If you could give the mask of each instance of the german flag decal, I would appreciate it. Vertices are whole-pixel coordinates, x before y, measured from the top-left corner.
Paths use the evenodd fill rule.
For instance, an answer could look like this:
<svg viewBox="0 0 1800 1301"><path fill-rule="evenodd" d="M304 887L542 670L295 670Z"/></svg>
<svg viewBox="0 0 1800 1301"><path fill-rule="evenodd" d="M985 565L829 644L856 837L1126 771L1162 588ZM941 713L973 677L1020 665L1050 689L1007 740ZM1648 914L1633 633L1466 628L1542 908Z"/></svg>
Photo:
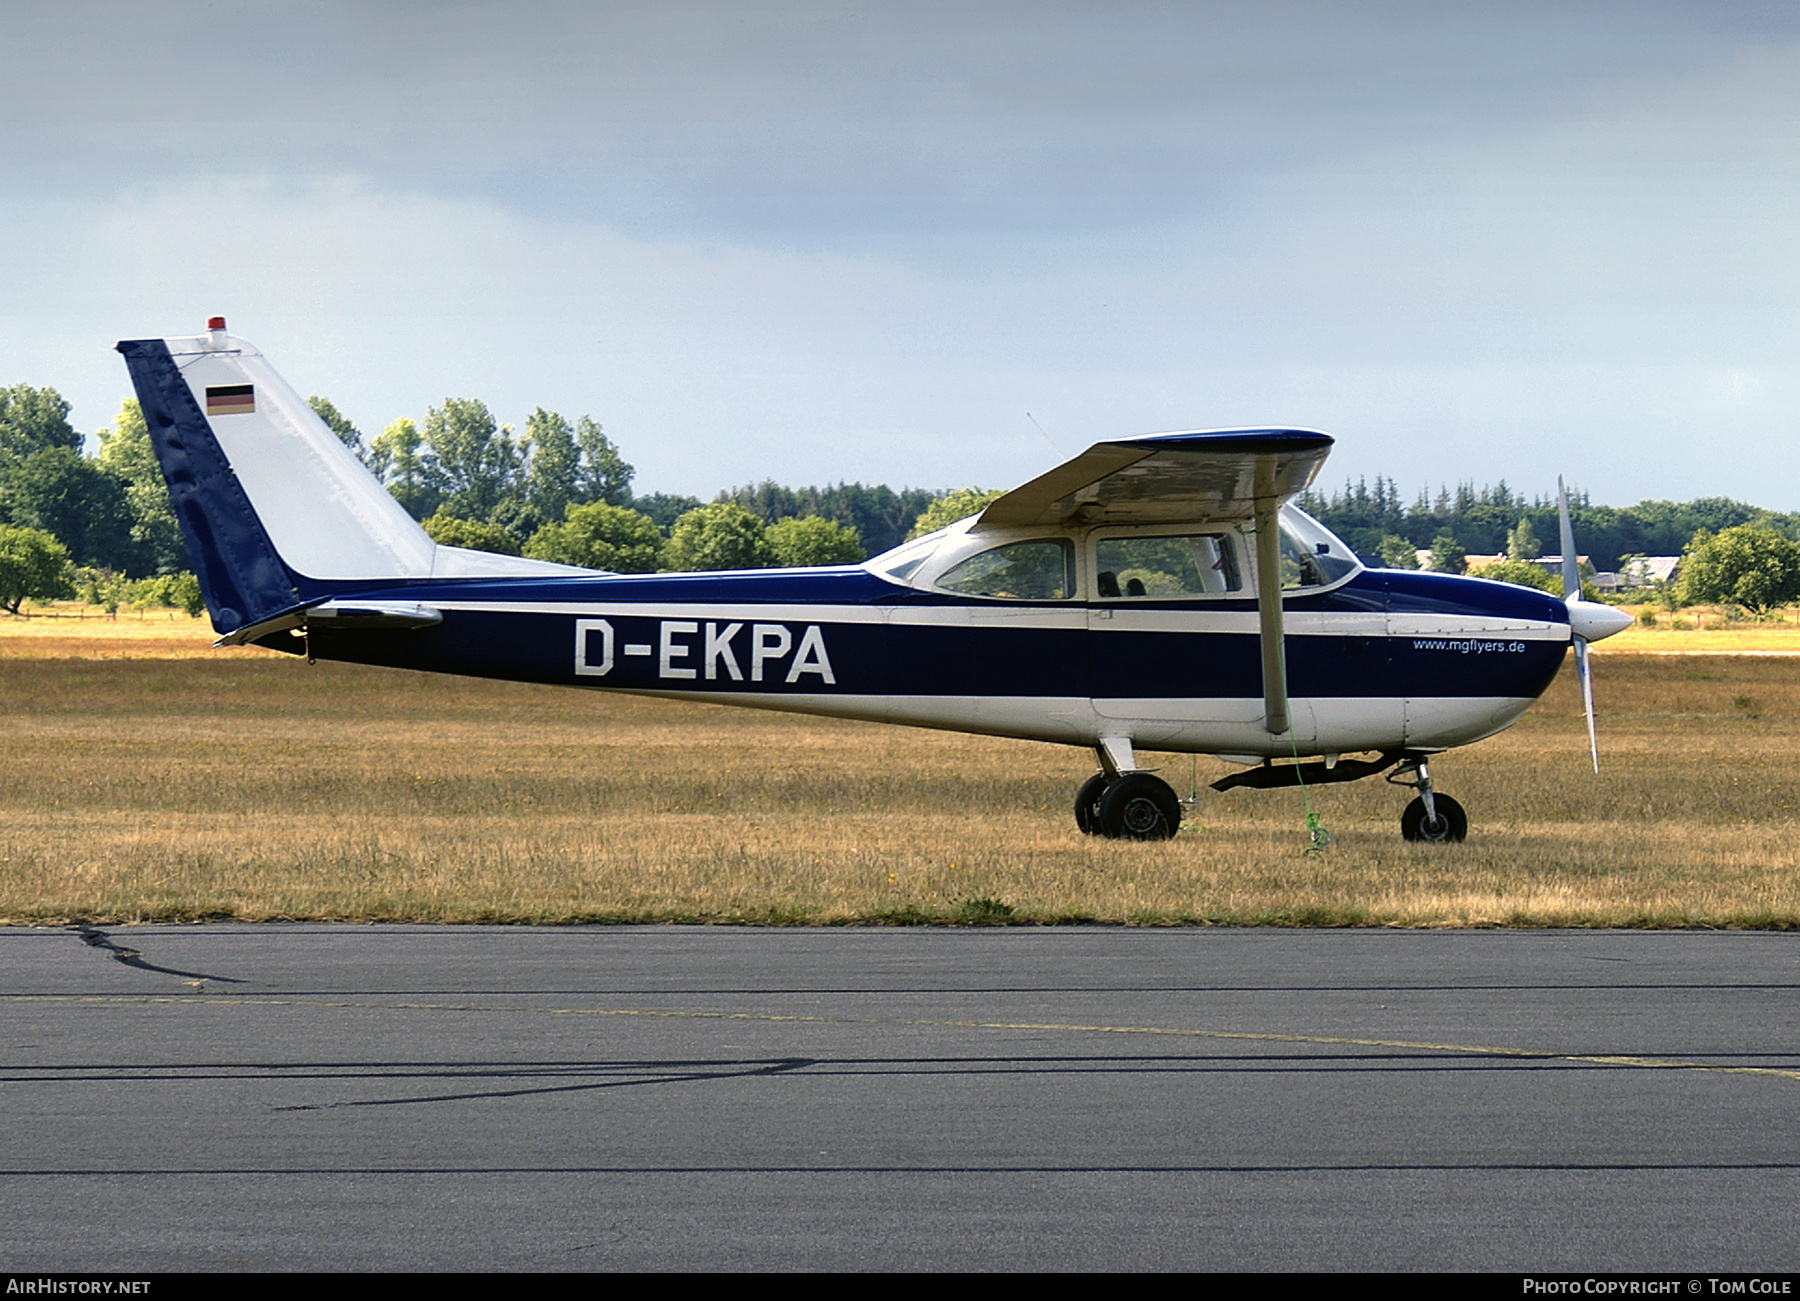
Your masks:
<svg viewBox="0 0 1800 1301"><path fill-rule="evenodd" d="M254 384L242 384L240 385L210 386L206 387L206 399L207 415L247 414L255 412Z"/></svg>

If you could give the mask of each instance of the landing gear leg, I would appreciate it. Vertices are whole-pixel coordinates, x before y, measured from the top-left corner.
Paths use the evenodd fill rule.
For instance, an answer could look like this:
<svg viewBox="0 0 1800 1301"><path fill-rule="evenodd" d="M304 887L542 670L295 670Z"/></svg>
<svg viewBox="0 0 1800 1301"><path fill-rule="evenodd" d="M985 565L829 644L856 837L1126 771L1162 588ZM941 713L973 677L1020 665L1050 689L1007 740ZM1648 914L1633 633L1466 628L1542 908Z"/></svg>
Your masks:
<svg viewBox="0 0 1800 1301"><path fill-rule="evenodd" d="M1420 795L1409 803L1402 814L1401 829L1404 840L1414 842L1461 842L1466 838L1468 822L1466 813L1458 802L1446 795L1436 793L1432 784L1427 760L1422 757L1407 762L1387 778L1390 783L1415 788ZM1417 781L1405 780L1404 775L1408 770L1417 774Z"/></svg>

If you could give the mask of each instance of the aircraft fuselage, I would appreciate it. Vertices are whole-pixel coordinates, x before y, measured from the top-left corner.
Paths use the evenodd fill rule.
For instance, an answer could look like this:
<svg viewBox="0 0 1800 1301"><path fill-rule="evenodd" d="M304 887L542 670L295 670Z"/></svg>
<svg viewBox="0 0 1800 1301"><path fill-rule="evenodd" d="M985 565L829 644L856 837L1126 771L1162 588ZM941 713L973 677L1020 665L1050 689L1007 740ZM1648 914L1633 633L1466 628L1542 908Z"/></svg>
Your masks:
<svg viewBox="0 0 1800 1301"><path fill-rule="evenodd" d="M1440 575L1362 569L1337 587L1284 600L1292 737L1267 733L1255 600L1018 602L974 599L908 587L857 566L827 569L421 583L360 590L340 604L424 602L443 616L434 627L384 631L312 625L309 650L321 659L695 699L1091 746L1107 735L1129 735L1141 749L1281 756L1367 750L1435 750L1464 744L1506 727L1547 687L1570 644L1563 604L1529 589ZM258 640L295 653L308 647L285 630Z"/></svg>

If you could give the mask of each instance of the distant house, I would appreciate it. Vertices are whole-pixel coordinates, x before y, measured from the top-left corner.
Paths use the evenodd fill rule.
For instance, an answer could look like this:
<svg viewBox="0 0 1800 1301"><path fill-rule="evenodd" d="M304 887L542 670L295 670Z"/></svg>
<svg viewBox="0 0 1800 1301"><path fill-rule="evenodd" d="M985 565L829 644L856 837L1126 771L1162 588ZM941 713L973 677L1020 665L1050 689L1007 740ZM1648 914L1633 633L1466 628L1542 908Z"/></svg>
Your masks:
<svg viewBox="0 0 1800 1301"><path fill-rule="evenodd" d="M1672 581L1679 568L1681 557L1675 556L1633 557L1619 572L1601 572L1594 574L1592 581L1596 589L1604 593L1614 593L1639 589Z"/></svg>
<svg viewBox="0 0 1800 1301"><path fill-rule="evenodd" d="M1612 593L1669 582L1675 578L1681 561L1679 556L1636 557L1621 572L1594 571L1589 555L1577 555L1577 562L1582 572L1598 591ZM1505 553L1485 554L1472 553L1465 556L1465 572L1478 576L1482 570L1509 559ZM1559 578L1562 570L1562 556L1546 555L1530 561ZM1429 569L1432 553L1428 548L1415 551L1419 569Z"/></svg>
<svg viewBox="0 0 1800 1301"><path fill-rule="evenodd" d="M1561 575L1563 560L1561 554L1553 555L1540 556L1531 562L1536 564L1554 574ZM1590 573L1593 572L1590 556L1577 554L1578 569L1583 569Z"/></svg>
<svg viewBox="0 0 1800 1301"><path fill-rule="evenodd" d="M1596 586L1603 590L1628 590L1669 583L1677 575L1682 557L1676 556L1657 556L1653 557L1632 557L1617 575L1596 575ZM1611 578L1611 584L1600 581Z"/></svg>

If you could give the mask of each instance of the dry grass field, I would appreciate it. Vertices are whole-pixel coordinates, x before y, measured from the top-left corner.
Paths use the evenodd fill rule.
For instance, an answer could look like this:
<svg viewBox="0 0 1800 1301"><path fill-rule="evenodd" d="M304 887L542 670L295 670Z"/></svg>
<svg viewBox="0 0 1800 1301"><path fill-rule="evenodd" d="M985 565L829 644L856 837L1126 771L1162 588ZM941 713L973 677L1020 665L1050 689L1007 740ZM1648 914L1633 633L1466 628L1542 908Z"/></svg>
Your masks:
<svg viewBox="0 0 1800 1301"><path fill-rule="evenodd" d="M234 918L521 922L676 921L794 924L1087 921L1134 924L1792 926L1800 923L1800 657L1609 652L1596 658L1604 772L1590 772L1578 696L1568 672L1512 731L1438 761L1434 777L1471 812L1470 840L1460 847L1407 846L1396 827L1407 793L1374 779L1312 792L1334 845L1309 856L1300 791L1206 791L1223 764L1170 756L1163 772L1185 796L1197 771L1201 799L1177 840L1155 846L1090 840L1076 833L1068 805L1092 765L1085 753L1040 745L536 687L303 662L261 651L210 652L204 622L124 615L118 620L0 619L0 696L8 724L0 805L0 922L26 923ZM1651 651L1680 633L1645 631Z"/></svg>

